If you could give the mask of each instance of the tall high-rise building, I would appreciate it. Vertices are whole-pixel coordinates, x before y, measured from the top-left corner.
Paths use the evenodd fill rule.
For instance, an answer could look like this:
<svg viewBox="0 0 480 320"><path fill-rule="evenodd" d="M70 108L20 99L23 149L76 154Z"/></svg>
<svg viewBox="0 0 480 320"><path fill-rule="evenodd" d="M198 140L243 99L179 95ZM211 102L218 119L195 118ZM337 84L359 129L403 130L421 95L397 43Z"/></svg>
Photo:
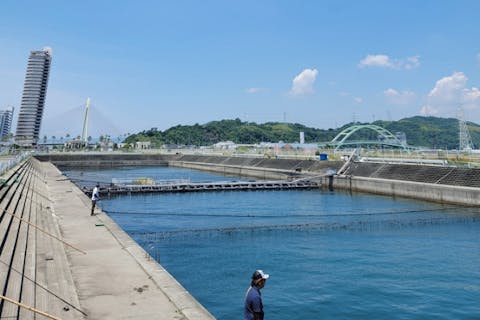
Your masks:
<svg viewBox="0 0 480 320"><path fill-rule="evenodd" d="M17 144L25 146L34 146L38 142L46 95L47 87L52 55L50 47L39 51L32 51L29 56L24 86L20 110L17 124L15 140Z"/></svg>
<svg viewBox="0 0 480 320"><path fill-rule="evenodd" d="M10 134L13 117L13 113L14 109L15 108L11 107L8 109L4 110L0 110L0 139Z"/></svg>

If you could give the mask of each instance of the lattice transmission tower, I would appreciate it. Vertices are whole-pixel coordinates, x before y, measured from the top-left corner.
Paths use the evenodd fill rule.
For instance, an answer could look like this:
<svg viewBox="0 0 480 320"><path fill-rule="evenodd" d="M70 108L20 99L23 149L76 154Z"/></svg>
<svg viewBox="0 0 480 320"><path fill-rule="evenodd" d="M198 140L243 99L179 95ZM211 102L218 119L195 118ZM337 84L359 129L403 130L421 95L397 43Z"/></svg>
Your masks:
<svg viewBox="0 0 480 320"><path fill-rule="evenodd" d="M460 105L458 108L459 134L459 150L464 151L469 151L473 149L473 145L472 141L468 128L464 119L464 114L463 109Z"/></svg>

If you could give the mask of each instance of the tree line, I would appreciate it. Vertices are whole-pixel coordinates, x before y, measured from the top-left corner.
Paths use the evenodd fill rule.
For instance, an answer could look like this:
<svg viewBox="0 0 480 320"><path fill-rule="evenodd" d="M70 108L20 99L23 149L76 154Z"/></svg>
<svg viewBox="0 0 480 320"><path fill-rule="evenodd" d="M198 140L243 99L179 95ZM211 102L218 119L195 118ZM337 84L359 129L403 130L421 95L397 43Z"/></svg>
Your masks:
<svg viewBox="0 0 480 320"><path fill-rule="evenodd" d="M159 147L163 145L183 145L206 146L223 141L232 141L238 144L253 144L263 142L277 142L282 141L286 143L299 142L299 133L304 131L305 143L321 143L330 141L343 130L353 125L366 124L373 124L384 128L395 134L399 132L405 133L408 145L418 147L441 149L458 149L459 143L459 124L457 119L447 118L414 116L396 121L377 120L371 123L349 123L337 128L321 129L309 127L296 123L270 122L259 124L252 122L246 122L239 119L214 121L205 124L183 125L178 125L163 131L153 128L129 135L124 142L129 143L134 143L138 141L150 141L154 146ZM480 126L472 122L466 122L469 132L475 147L480 147ZM352 140L365 139L372 140L376 139L376 132L369 130L358 130L351 138Z"/></svg>

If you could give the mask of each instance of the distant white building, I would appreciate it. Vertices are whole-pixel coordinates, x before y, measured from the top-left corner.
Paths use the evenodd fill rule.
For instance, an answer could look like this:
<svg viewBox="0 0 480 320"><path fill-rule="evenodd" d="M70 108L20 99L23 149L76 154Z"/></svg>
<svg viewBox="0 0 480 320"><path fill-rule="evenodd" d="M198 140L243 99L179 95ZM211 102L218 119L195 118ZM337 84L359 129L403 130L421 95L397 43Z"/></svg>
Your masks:
<svg viewBox="0 0 480 320"><path fill-rule="evenodd" d="M219 142L213 145L214 148L216 149L229 150L233 150L237 148L237 146L234 142L230 141L225 141L223 142Z"/></svg>
<svg viewBox="0 0 480 320"><path fill-rule="evenodd" d="M129 143L118 143L117 146L119 148L125 148L131 146L133 146Z"/></svg>
<svg viewBox="0 0 480 320"><path fill-rule="evenodd" d="M137 141L135 144L135 149L139 149L141 150L146 149L150 149L151 147L151 142L149 141Z"/></svg>
<svg viewBox="0 0 480 320"><path fill-rule="evenodd" d="M300 140L299 139L300 143L300 144L304 144L305 142L304 132L300 132L300 138L299 136Z"/></svg>

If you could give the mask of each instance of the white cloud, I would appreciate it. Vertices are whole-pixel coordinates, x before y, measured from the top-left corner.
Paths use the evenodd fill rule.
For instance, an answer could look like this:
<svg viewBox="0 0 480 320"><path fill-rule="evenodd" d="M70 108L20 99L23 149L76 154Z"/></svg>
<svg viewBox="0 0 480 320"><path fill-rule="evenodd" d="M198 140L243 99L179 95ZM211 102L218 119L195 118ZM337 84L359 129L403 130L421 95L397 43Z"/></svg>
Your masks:
<svg viewBox="0 0 480 320"><path fill-rule="evenodd" d="M290 91L290 95L298 96L312 94L314 93L313 85L316 79L318 72L316 69L305 69L293 79L292 83L292 87Z"/></svg>
<svg viewBox="0 0 480 320"><path fill-rule="evenodd" d="M406 59L393 59L388 56L383 54L373 55L369 54L363 59L359 62L358 67L362 68L369 67L377 67L399 69L404 69L409 70L420 66L420 58L418 55L405 58Z"/></svg>
<svg viewBox="0 0 480 320"><path fill-rule="evenodd" d="M360 97L356 97L355 96L354 101L359 104L363 102L363 99Z"/></svg>
<svg viewBox="0 0 480 320"><path fill-rule="evenodd" d="M468 79L462 72L456 72L449 76L445 77L437 81L435 86L430 92L428 96L431 99L436 99L444 101L445 100L455 100L453 99L459 100L459 95L461 91L465 86Z"/></svg>
<svg viewBox="0 0 480 320"><path fill-rule="evenodd" d="M407 105L414 102L416 100L416 96L414 92L408 91L404 91L400 92L394 89L390 88L384 91L384 95L388 102L388 103L396 105Z"/></svg>
<svg viewBox="0 0 480 320"><path fill-rule="evenodd" d="M360 61L359 66L360 67L393 67L393 65L390 60L390 58L386 55L385 55L379 54L381 55L367 55L364 59Z"/></svg>
<svg viewBox="0 0 480 320"><path fill-rule="evenodd" d="M474 103L479 101L480 99L480 91L478 88L474 87L470 88L472 89L464 89L464 102L466 102L468 104Z"/></svg>
<svg viewBox="0 0 480 320"><path fill-rule="evenodd" d="M444 77L437 81L434 88L430 92L427 97L427 103L422 108L421 112L423 115L422 110L436 110L439 115L444 116L455 116L457 108L461 105L463 108L478 111L480 111L480 91L477 87L466 88L468 79L463 72L455 72L450 76Z"/></svg>

